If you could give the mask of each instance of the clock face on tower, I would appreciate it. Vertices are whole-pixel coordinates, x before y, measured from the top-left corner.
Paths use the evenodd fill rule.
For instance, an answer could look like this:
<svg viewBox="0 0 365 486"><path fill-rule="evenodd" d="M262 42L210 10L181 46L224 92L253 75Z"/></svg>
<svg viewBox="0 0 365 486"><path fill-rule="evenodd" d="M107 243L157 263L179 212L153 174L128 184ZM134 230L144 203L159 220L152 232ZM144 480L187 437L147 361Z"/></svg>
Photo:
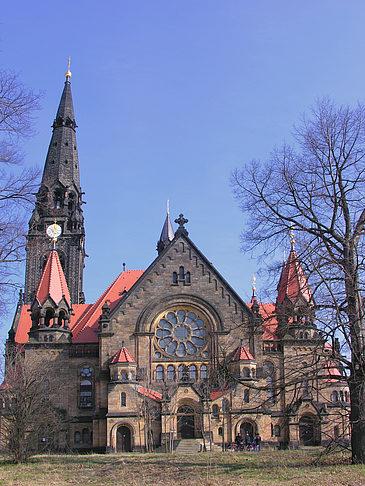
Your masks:
<svg viewBox="0 0 365 486"><path fill-rule="evenodd" d="M57 239L61 234L62 230L60 226L55 223L49 226L48 226L46 231L48 236L53 239Z"/></svg>

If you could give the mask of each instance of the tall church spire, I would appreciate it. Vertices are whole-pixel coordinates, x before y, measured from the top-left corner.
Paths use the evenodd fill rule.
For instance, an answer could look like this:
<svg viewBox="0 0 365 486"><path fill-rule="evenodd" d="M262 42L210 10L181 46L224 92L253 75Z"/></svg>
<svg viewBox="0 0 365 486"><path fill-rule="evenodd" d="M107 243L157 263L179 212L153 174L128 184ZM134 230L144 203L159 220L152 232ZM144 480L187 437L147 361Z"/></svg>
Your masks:
<svg viewBox="0 0 365 486"><path fill-rule="evenodd" d="M56 220L62 229L62 235L58 244L58 252L71 296L73 304L84 302L83 289L83 273L85 253L84 246L85 234L82 207L82 192L80 184L79 165L76 137L76 124L70 82L71 74L69 65L59 106L52 127L52 133L45 164L40 188L37 194L36 206L29 223L29 230L27 238L27 257L24 300L26 304L32 303L38 285L51 247L45 229Z"/></svg>
<svg viewBox="0 0 365 486"><path fill-rule="evenodd" d="M159 255L167 245L172 241L174 237L174 233L169 214L169 206L167 202L167 213L166 217L159 240L157 244L157 249Z"/></svg>

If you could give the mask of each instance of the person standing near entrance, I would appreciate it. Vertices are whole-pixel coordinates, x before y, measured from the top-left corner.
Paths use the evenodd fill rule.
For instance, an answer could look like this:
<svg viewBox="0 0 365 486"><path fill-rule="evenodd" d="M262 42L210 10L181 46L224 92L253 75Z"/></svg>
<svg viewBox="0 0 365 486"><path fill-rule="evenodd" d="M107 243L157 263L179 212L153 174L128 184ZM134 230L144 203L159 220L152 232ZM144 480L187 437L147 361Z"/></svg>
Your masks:
<svg viewBox="0 0 365 486"><path fill-rule="evenodd" d="M246 450L250 450L251 443L251 439L250 435L248 431L246 431L245 440L245 442Z"/></svg>

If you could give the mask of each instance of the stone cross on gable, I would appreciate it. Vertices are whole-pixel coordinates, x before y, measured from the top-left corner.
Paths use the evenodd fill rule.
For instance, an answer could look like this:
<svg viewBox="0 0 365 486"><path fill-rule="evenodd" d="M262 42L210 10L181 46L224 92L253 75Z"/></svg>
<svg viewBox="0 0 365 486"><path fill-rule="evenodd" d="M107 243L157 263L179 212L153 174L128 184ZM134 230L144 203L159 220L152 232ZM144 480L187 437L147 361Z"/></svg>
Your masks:
<svg viewBox="0 0 365 486"><path fill-rule="evenodd" d="M184 218L182 212L179 216L179 218L175 219L175 223L179 224L179 229L184 229L184 224L188 223L188 219Z"/></svg>

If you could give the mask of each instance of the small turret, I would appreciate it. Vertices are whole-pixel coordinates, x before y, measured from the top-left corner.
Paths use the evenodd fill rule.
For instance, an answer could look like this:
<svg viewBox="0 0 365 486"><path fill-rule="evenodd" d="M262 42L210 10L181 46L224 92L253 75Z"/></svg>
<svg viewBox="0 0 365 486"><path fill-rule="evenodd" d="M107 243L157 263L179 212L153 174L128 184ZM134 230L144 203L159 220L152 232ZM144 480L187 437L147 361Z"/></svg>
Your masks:
<svg viewBox="0 0 365 486"><path fill-rule="evenodd" d="M157 249L159 255L173 239L175 235L172 226L169 214L169 207L167 207L167 213L166 217L159 240L157 244Z"/></svg>

